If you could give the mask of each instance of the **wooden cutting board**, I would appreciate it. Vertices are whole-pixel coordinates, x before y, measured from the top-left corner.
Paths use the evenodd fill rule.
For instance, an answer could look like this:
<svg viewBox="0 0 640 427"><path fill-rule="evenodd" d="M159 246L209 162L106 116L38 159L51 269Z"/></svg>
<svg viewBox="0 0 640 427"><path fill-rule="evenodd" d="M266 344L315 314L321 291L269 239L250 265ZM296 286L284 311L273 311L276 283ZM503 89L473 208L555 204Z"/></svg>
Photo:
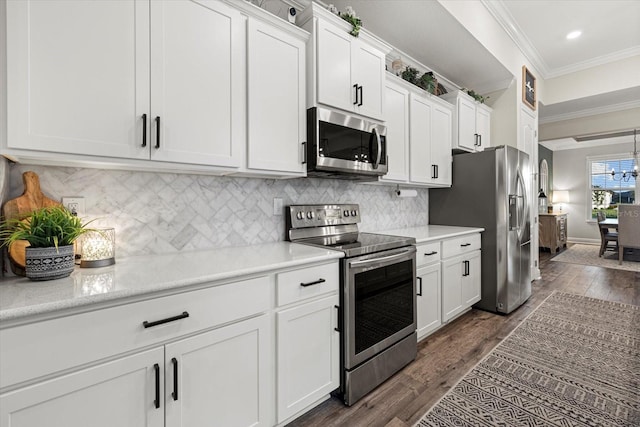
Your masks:
<svg viewBox="0 0 640 427"><path fill-rule="evenodd" d="M24 191L22 195L5 203L3 207L3 215L6 220L11 219L18 218L37 209L45 207L60 206L60 203L45 196L41 190L38 175L34 172L26 170L23 174ZM25 260L25 248L29 245L27 241L15 241L8 249L10 263L13 273L24 276Z"/></svg>

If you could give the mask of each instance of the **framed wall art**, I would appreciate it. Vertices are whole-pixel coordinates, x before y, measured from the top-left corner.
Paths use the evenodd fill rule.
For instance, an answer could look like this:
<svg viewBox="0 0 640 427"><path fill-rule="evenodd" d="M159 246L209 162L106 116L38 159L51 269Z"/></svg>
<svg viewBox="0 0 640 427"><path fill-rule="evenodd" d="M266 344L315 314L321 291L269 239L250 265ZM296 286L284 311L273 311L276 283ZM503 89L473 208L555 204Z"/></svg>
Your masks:
<svg viewBox="0 0 640 427"><path fill-rule="evenodd" d="M524 65L522 68L522 98L523 102L533 110L536 110L537 91L536 84L536 79L530 71Z"/></svg>

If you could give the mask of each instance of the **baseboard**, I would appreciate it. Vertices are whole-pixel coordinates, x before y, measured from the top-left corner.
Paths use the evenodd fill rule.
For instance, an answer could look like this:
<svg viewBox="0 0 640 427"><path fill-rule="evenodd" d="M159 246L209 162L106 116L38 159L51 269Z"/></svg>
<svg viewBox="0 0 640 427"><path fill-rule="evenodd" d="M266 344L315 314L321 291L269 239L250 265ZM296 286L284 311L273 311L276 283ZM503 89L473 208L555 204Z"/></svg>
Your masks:
<svg viewBox="0 0 640 427"><path fill-rule="evenodd" d="M586 244L599 246L601 243L599 239L578 238L576 237L568 237L567 240L568 243L573 243Z"/></svg>

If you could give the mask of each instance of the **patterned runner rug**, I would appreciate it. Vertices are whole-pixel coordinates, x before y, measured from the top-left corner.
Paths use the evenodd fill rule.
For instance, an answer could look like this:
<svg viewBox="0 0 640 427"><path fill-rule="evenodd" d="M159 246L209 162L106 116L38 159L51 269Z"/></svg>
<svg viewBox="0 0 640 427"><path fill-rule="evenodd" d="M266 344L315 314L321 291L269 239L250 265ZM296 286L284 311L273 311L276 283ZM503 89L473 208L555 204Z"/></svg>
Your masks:
<svg viewBox="0 0 640 427"><path fill-rule="evenodd" d="M551 259L551 261L556 261L570 263L603 267L631 271L636 271L640 272L640 250L626 251L622 265L618 264L618 252L605 251L602 258L598 256L600 246L580 244L574 244Z"/></svg>
<svg viewBox="0 0 640 427"><path fill-rule="evenodd" d="M555 292L477 365L430 410L416 426L640 426L640 306L605 301L567 293Z"/></svg>

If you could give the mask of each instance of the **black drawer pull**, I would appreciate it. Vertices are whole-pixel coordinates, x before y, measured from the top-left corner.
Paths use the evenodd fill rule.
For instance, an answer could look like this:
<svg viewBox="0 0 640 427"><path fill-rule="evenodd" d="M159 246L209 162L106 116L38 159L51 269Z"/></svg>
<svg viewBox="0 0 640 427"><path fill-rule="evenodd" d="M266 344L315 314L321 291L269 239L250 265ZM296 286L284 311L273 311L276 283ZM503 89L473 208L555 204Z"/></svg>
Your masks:
<svg viewBox="0 0 640 427"><path fill-rule="evenodd" d="M340 323L340 308L338 305L334 305L334 307L337 311L337 324L339 326L333 329L337 332L341 332Z"/></svg>
<svg viewBox="0 0 640 427"><path fill-rule="evenodd" d="M423 281L422 277L418 276L417 279L419 283L419 291L417 292L417 296L422 296L422 287Z"/></svg>
<svg viewBox="0 0 640 427"><path fill-rule="evenodd" d="M148 322L150 321L143 321L143 324L144 328L154 327L155 326L171 322L189 317L189 313L185 311L181 314L173 317L163 319L156 321Z"/></svg>
<svg viewBox="0 0 640 427"><path fill-rule="evenodd" d="M354 84L353 86L355 94L355 102L354 100L353 105L357 105L358 103L358 84Z"/></svg>
<svg viewBox="0 0 640 427"><path fill-rule="evenodd" d="M156 143L155 148L158 149L160 148L160 133L161 129L160 122L160 116L158 116L155 118L156 124Z"/></svg>
<svg viewBox="0 0 640 427"><path fill-rule="evenodd" d="M174 390L171 395L172 396L174 401L178 401L178 362L176 358L172 358L171 361L173 365L173 386Z"/></svg>
<svg viewBox="0 0 640 427"><path fill-rule="evenodd" d="M464 243L466 244L462 244L459 246L463 247L467 247L471 245L470 243Z"/></svg>
<svg viewBox="0 0 640 427"><path fill-rule="evenodd" d="M433 251L431 252L423 254L426 256L430 256L435 255L439 252L435 251Z"/></svg>
<svg viewBox="0 0 640 427"><path fill-rule="evenodd" d="M304 283L300 283L300 286L306 287L322 283L326 282L326 280L321 278L317 280L312 282Z"/></svg>
<svg viewBox="0 0 640 427"><path fill-rule="evenodd" d="M154 405L156 409L160 408L160 368L158 363L154 364L155 376L155 394Z"/></svg>

